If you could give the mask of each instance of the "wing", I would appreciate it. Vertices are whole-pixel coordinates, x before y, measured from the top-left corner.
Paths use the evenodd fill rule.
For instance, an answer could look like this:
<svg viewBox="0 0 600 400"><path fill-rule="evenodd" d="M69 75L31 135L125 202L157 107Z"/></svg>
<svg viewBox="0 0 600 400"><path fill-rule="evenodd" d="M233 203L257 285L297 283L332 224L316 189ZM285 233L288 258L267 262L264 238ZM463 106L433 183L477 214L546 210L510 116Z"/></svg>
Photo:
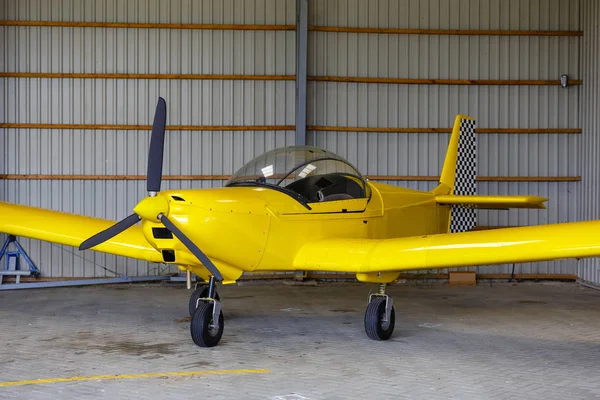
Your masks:
<svg viewBox="0 0 600 400"><path fill-rule="evenodd" d="M543 197L535 196L491 196L467 195L463 196L453 195L439 195L435 197L437 204L473 206L473 208L488 209L498 209L521 208L544 209L546 208L544 204L548 199Z"/></svg>
<svg viewBox="0 0 600 400"><path fill-rule="evenodd" d="M76 247L89 237L113 225L113 221L94 218L33 207L8 203L0 202L0 232L25 237ZM154 262L163 262L161 254L147 242L139 225L136 225L92 249L96 251L134 258Z"/></svg>
<svg viewBox="0 0 600 400"><path fill-rule="evenodd" d="M300 270L317 270L362 273L457 267L549 260L567 258L579 258L600 256L600 221L587 221L558 224L497 229L491 230L388 239L326 239L308 243L301 248L294 261L294 267Z"/></svg>

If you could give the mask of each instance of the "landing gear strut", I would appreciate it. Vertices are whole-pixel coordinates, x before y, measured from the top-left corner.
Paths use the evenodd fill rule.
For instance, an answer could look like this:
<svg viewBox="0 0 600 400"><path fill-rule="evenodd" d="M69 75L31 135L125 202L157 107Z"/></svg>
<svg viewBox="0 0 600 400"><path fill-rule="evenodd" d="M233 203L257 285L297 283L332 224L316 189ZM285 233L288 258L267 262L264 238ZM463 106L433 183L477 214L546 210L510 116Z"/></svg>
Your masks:
<svg viewBox="0 0 600 400"><path fill-rule="evenodd" d="M200 285L196 284L195 290L192 293L189 300L189 313L190 317L192 317L198 305L198 299L205 298L209 297L208 293L209 289L209 286L204 284ZM214 295L215 300L220 301L220 298L218 294L215 289L215 297Z"/></svg>
<svg viewBox="0 0 600 400"><path fill-rule="evenodd" d="M218 344L223 334L224 322L223 314L221 310L221 306L215 286L216 286L215 278L211 276L208 286L204 288L206 295L202 297L198 297L196 301L196 306L193 312L190 327L190 333L195 344L201 347L212 347Z"/></svg>
<svg viewBox="0 0 600 400"><path fill-rule="evenodd" d="M386 283L380 284L379 293L374 293L369 296L369 302L365 312L365 316L364 320L365 324L365 330L369 338L375 340L386 340L390 338L393 332L395 324L395 313L392 298L385 293L386 289Z"/></svg>

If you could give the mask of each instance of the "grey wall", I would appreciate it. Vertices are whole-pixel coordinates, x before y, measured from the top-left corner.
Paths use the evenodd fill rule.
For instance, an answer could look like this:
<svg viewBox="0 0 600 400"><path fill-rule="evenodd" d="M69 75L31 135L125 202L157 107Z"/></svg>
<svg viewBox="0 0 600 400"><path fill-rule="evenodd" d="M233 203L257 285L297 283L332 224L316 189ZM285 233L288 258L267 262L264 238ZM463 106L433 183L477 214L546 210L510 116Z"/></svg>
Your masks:
<svg viewBox="0 0 600 400"><path fill-rule="evenodd" d="M43 27L0 27L4 49L0 70L11 72L165 73L264 74L291 75L295 73L295 32ZM4 102L0 110L0 122L24 123L150 124L157 95L167 98L169 125L294 125L294 81L153 80L1 78ZM581 78L580 37L472 36L334 33L310 31L309 36L308 75L418 78L479 79L557 79L565 72L575 79ZM579 87L414 85L308 82L308 125L419 128L451 127L456 113L471 114L482 128L580 128ZM310 2L309 25L451 29L581 30L579 0L505 1L314 0ZM3 156L0 174L145 174L149 131L0 129ZM295 1L287 0L172 2L146 1L13 1L2 2L6 20L50 20L187 23L295 24ZM431 176L439 174L449 134L365 133L358 129L354 132L309 132L308 141L345 155L366 174ZM294 143L294 131L217 132L169 131L164 174L199 175L230 174L248 160L267 150ZM479 176L580 176L578 157L581 135L549 134L481 134L479 145ZM123 218L146 192L142 181L63 181L11 180L0 182L1 200L114 219ZM575 220L578 216L580 182L480 182L480 194L533 194L551 197L546 211L479 212L480 225L524 225ZM23 243L45 276L104 276L100 265L133 275L155 274L146 263L72 249L24 239ZM574 260L518 265L517 273L577 273ZM218 187L223 181L165 181L165 187ZM433 182L389 182L425 190L433 186ZM511 266L478 268L482 272L510 272Z"/></svg>
<svg viewBox="0 0 600 400"><path fill-rule="evenodd" d="M580 211L580 219L600 219L600 164L597 157L600 152L600 116L597 111L600 103L600 5L596 0L583 0L582 5L582 21L584 29L584 36L582 46L583 57L582 68L584 83L582 97L582 121L583 131L581 156L582 176ZM583 281L600 285L600 264L598 259L584 259L579 261L578 276Z"/></svg>
<svg viewBox="0 0 600 400"><path fill-rule="evenodd" d="M4 49L1 69L8 72L141 73L291 75L295 73L295 32L98 28L34 27L1 27ZM168 100L168 125L294 125L294 81L153 80L2 78L4 101L0 110L2 122L19 123L110 124L151 125L158 95ZM36 174L145 175L150 132L143 130L73 130L1 129L0 136L3 157L0 168L6 174ZM294 0L240 1L207 0L200 2L174 1L102 1L91 2L78 1L3 1L6 19L27 20L242 24L295 24L295 4ZM230 175L244 163L268 150L295 143L293 131L168 131L163 173L167 175ZM2 182L2 200L118 220L126 216L146 192L143 181L68 181L10 180ZM156 274L155 266L129 259L79 250L52 244L22 239L22 243L45 276L102 276L105 272L98 265L132 275ZM223 181L163 181L163 189L222 186Z"/></svg>
<svg viewBox="0 0 600 400"><path fill-rule="evenodd" d="M573 79L581 79L579 47L581 37L479 36L309 32L309 75L438 79L557 80L566 73ZM406 85L359 83L309 82L308 125L348 126L353 127L450 128L458 112L475 117L480 128L581 128L579 113L580 88L574 85L565 90L559 86L515 86ZM581 30L579 1L468 1L396 1L392 0L364 1L312 1L309 25L354 27L483 30ZM436 176L441 169L449 136L445 133L367 133L359 129L355 132L313 132L310 137L315 143L347 157L369 175ZM478 176L577 176L581 174L578 159L580 134L479 134L478 151ZM478 211L478 224L489 226L511 226L562 222L577 219L579 182L479 182L479 194L531 194L549 197L548 210ZM561 261L516 265L515 273L576 273L576 261ZM436 182L414 182L392 182L423 190L431 189ZM512 272L510 266L477 268L481 272Z"/></svg>

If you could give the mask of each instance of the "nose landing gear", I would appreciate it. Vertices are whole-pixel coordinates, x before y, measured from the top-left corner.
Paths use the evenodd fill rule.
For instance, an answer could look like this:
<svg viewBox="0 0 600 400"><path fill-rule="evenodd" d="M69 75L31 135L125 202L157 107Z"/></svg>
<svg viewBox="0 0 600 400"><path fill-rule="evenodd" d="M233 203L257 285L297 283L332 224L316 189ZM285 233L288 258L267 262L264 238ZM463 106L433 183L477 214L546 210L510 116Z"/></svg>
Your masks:
<svg viewBox="0 0 600 400"><path fill-rule="evenodd" d="M215 289L216 283L214 277L211 276L208 286L200 290L196 302L195 307L192 311L192 300L195 296L197 289L195 290L190 299L190 311L192 314L190 325L190 330L191 336L195 344L201 347L212 347L218 344L222 336L224 328L224 318L221 309L221 304Z"/></svg>
<svg viewBox="0 0 600 400"><path fill-rule="evenodd" d="M191 318L195 311L198 306L198 300L202 298L208 298L209 285L199 285L197 284L196 288L192 293L189 300L189 313ZM219 295L216 291L214 296L215 300L221 301Z"/></svg>
<svg viewBox="0 0 600 400"><path fill-rule="evenodd" d="M366 334L370 339L377 340L386 340L390 338L393 332L395 325L395 313L392 298L385 293L386 289L386 284L380 284L379 292L377 293L370 294L369 298L369 302L365 312L364 322Z"/></svg>

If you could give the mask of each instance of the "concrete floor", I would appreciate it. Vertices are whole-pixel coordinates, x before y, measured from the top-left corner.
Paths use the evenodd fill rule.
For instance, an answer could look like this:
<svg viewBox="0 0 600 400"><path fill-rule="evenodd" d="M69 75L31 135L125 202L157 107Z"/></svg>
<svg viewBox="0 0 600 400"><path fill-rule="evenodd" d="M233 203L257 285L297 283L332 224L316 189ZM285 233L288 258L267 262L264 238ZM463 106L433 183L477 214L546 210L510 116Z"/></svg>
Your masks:
<svg viewBox="0 0 600 400"><path fill-rule="evenodd" d="M370 284L320 284L314 287L277 284L249 284L219 288L225 315L225 332L220 346L209 349L196 347L190 339L187 318L188 290L178 287L136 286L89 287L0 292L0 333L4 342L0 349L0 398L104 398L315 399L412 398L419 399L600 399L600 292L570 283L530 283L481 285L476 287L416 286L397 285L390 288L396 310L396 330L390 342L369 341L363 330L363 313ZM20 382L9 386L8 382L49 378L49 382ZM153 373L158 376L137 375L113 377L117 375Z"/></svg>

